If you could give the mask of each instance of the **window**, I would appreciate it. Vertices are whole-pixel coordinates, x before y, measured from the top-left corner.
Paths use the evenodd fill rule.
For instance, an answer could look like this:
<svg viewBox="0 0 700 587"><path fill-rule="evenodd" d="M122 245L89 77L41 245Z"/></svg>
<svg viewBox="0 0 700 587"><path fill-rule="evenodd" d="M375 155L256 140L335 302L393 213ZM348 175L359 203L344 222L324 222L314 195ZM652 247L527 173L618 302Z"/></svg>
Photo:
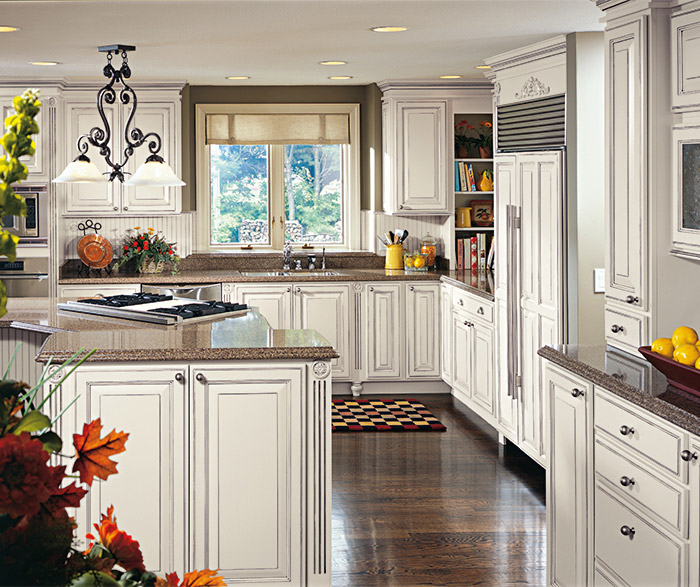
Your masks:
<svg viewBox="0 0 700 587"><path fill-rule="evenodd" d="M233 250L251 247L255 249L279 249L287 242L340 249L359 248L359 166L358 105L197 105L197 170L198 250ZM299 141L307 136L297 128L297 120L287 113L300 111L313 117L308 143ZM284 143L284 136L290 127L289 120L295 123L293 131L303 138ZM344 131L338 122L344 120ZM273 117L280 112L283 119Z"/></svg>

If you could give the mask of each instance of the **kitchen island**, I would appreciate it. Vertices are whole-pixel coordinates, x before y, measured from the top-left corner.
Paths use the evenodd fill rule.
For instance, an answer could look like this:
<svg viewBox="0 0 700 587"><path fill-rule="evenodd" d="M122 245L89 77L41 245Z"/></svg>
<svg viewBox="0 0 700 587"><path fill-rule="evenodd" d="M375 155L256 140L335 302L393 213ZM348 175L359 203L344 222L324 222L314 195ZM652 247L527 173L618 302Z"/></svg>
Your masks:
<svg viewBox="0 0 700 587"><path fill-rule="evenodd" d="M330 586L330 403L331 389L330 360L338 355L328 342L313 330L274 330L254 309L240 316L182 326L160 327L51 314L43 325L12 312L2 326L52 331L37 360L57 362L82 349L98 349L51 398L51 412L58 413L78 397L58 422L60 434L66 441L87 422L100 417L106 434L114 428L130 433L125 452L116 457L118 474L93 485L76 514L80 539L113 503L120 527L139 540L147 569L160 574L206 568L219 569L228 584ZM55 372L51 380L54 384L62 374Z"/></svg>

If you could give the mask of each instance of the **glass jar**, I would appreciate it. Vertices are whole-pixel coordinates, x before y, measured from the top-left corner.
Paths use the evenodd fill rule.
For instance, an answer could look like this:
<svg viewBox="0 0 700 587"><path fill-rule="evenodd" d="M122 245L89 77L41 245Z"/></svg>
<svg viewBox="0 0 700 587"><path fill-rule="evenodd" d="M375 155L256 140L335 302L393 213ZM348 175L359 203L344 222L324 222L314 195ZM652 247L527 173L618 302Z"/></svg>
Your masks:
<svg viewBox="0 0 700 587"><path fill-rule="evenodd" d="M430 269L436 269L436 250L437 250L435 238L428 233L423 238L420 243L420 252L427 255L427 264Z"/></svg>

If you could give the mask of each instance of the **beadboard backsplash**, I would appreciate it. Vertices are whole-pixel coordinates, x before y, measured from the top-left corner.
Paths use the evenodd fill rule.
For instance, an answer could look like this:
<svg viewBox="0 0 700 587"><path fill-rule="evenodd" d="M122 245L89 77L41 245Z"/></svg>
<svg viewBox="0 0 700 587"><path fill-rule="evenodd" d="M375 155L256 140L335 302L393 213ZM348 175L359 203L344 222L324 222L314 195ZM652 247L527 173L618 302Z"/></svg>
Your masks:
<svg viewBox="0 0 700 587"><path fill-rule="evenodd" d="M146 216L140 217L128 216L113 216L107 217L89 216L93 222L101 224L102 228L98 231L109 240L114 249L115 258L120 256L118 248L124 236L128 230L138 226L144 229L151 227L164 234L168 242L175 242L178 254L183 258L191 254L193 249L193 235L194 213L189 212L171 216ZM60 265L67 259L77 258L77 245L83 233L77 226L85 219L63 217L61 220L63 228L60 232L61 245L59 249L61 256Z"/></svg>

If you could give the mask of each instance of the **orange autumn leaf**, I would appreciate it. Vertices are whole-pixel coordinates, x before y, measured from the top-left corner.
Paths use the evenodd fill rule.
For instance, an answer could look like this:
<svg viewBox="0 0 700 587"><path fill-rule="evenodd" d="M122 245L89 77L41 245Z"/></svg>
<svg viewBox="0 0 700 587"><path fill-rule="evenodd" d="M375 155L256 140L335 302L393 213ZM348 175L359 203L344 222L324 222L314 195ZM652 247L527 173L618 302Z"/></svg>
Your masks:
<svg viewBox="0 0 700 587"><path fill-rule="evenodd" d="M94 524L100 538L100 543L108 550L115 562L127 571L133 569L137 569L143 573L145 568L139 542L133 539L132 536L118 528L113 506L109 506L106 515L102 513L99 525Z"/></svg>
<svg viewBox="0 0 700 587"><path fill-rule="evenodd" d="M117 472L116 463L108 458L125 450L124 444L128 438L128 433L113 431L103 438L99 438L102 426L99 418L83 426L83 434L73 434L73 441L77 457L73 467L73 472L79 472L81 482L91 485L94 477L106 480L109 475Z"/></svg>
<svg viewBox="0 0 700 587"><path fill-rule="evenodd" d="M223 577L215 574L219 571L205 569L200 571L196 570L185 574L182 583L180 587L226 587Z"/></svg>

